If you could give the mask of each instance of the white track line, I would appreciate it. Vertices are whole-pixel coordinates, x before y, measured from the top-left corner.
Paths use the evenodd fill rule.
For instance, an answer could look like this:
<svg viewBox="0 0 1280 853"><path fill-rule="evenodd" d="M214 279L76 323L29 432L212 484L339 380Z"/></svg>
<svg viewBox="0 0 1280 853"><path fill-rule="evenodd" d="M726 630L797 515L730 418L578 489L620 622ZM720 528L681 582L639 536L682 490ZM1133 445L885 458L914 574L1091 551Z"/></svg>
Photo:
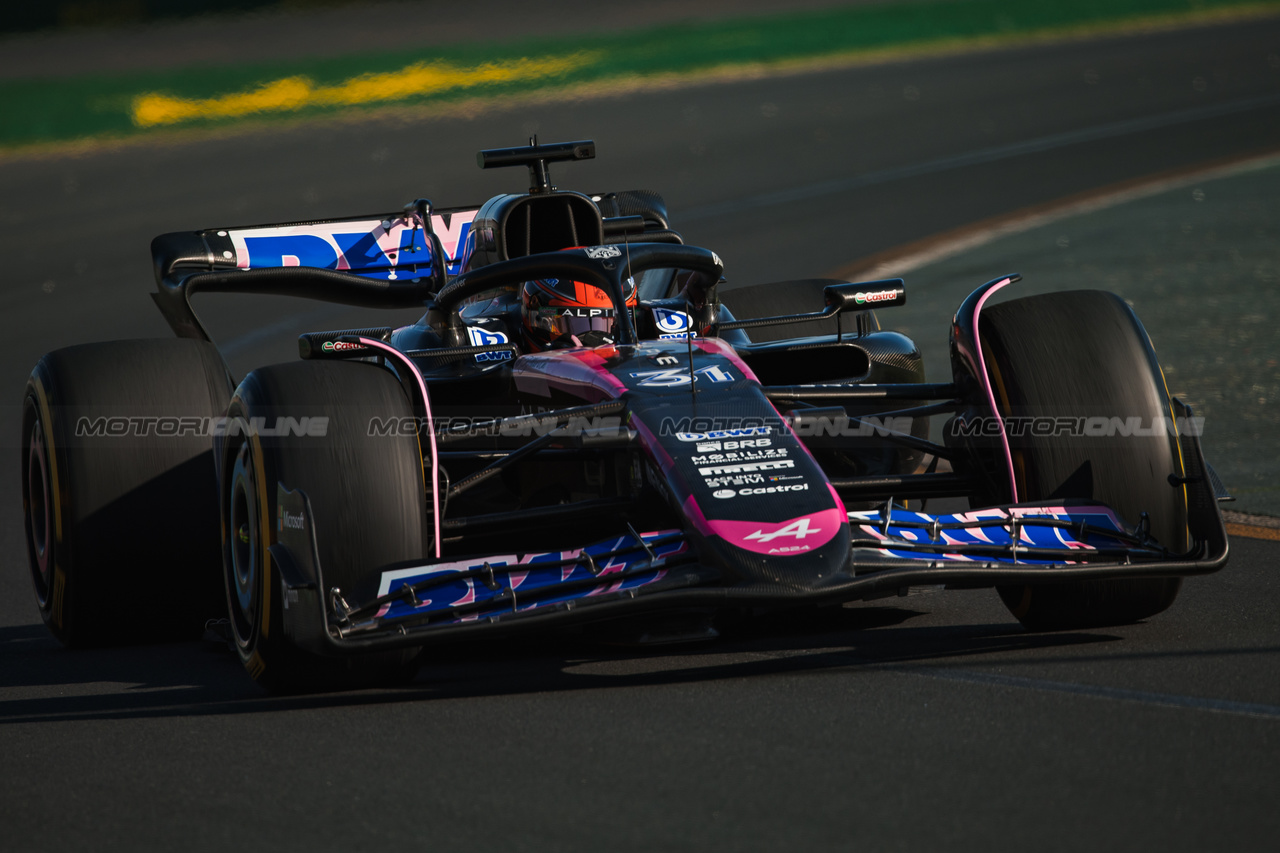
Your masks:
<svg viewBox="0 0 1280 853"><path fill-rule="evenodd" d="M679 222L700 220L852 191L874 185L1037 153L1089 142L1100 141L1181 124L1211 119L1271 106L1280 106L1280 95L1267 95L1219 104L1124 120L937 159L900 167L869 172L858 175L692 208L678 213Z"/></svg>
<svg viewBox="0 0 1280 853"><path fill-rule="evenodd" d="M1155 179L1149 182L1062 205L1021 216L1015 215L988 228L959 235L951 239L942 239L919 250L890 259L860 270L855 274L848 276L849 280L870 280L897 276L952 257L1007 236L1018 234L1061 220L1106 209L1203 182L1268 168L1280 164L1280 153L1274 152L1245 160Z"/></svg>

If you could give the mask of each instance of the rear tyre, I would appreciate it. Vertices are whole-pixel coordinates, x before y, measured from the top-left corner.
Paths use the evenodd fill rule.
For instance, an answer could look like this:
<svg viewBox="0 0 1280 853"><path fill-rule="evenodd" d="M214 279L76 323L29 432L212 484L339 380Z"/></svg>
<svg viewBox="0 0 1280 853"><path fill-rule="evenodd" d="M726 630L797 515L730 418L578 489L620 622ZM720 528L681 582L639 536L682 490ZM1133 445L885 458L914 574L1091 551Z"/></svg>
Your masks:
<svg viewBox="0 0 1280 853"><path fill-rule="evenodd" d="M216 483L210 435L211 419L222 416L231 392L230 378L218 351L206 341L157 339L93 343L57 350L44 356L30 375L24 395L22 422L22 494L29 563L37 604L47 627L65 645L85 646L197 635L204 620L222 613Z"/></svg>
<svg viewBox="0 0 1280 853"><path fill-rule="evenodd" d="M279 580L267 550L277 539L277 484L306 493L314 516L314 533L327 601L329 589L337 586L348 603L364 602L377 595L379 565L425 557L427 541L423 460L414 434L371 435L370 421L413 418L414 412L398 381L387 371L367 364L310 361L264 367L250 373L236 390L228 409L228 431L221 459L224 581L234 643L242 662L256 682L276 693L367 687L404 682L416 672L417 649L352 656L322 656L298 648L283 634ZM285 435L262 434L283 426Z"/></svg>
<svg viewBox="0 0 1280 853"><path fill-rule="evenodd" d="M980 315L982 349L1002 416L1121 419L1124 424L1136 417L1143 428L1174 422L1167 390L1148 336L1133 311L1118 296L1100 291L1080 291L1028 297L993 306ZM1170 485L1169 476L1183 474L1177 438L1164 429L1149 429L1150 435L1060 435L1037 437L1029 427L1022 436L1009 436L1020 501L1078 498L1097 500L1111 507L1130 525L1137 525L1144 511L1149 518L1151 535L1169 552L1182 553L1187 549L1187 505L1183 487ZM1168 609L1180 589L1179 577L999 587L1000 597L1016 618L1031 630L1054 630L1126 624Z"/></svg>

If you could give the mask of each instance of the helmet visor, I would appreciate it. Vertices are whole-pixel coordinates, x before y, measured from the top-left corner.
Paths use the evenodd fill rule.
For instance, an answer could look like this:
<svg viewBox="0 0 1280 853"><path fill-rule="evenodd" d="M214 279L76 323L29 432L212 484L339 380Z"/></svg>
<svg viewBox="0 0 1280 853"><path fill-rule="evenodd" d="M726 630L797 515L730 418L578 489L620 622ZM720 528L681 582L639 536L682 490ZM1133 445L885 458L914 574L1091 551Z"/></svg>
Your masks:
<svg viewBox="0 0 1280 853"><path fill-rule="evenodd" d="M534 310L532 319L535 326L545 331L553 338L572 335L580 336L589 331L599 331L611 335L614 329L615 311L611 309L583 308L544 307Z"/></svg>

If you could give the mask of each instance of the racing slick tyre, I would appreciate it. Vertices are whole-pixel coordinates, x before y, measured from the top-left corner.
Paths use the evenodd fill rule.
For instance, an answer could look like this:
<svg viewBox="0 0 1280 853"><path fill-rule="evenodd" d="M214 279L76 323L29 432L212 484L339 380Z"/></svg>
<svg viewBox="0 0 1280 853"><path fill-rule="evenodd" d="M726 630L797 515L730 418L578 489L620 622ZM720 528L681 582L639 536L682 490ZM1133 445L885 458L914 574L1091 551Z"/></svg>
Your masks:
<svg viewBox="0 0 1280 853"><path fill-rule="evenodd" d="M1174 421L1163 376L1145 330L1132 310L1116 295L1101 291L1077 291L1028 297L992 306L980 315L980 337L998 407L1005 417L1088 419L1085 424L1131 424L1136 417L1142 430L1125 429L1110 435L1088 435L1107 430L1085 429L1068 434L1037 436L1035 423L1009 438L1020 501L1037 501L1076 498L1097 500L1113 508L1129 525L1137 525L1146 512L1151 536L1171 554L1187 551L1187 505L1183 487L1171 484L1170 475L1183 476L1177 437L1164 427ZM999 595L1015 617L1031 630L1055 630L1127 624L1168 609L1180 589L1180 578L1149 578L998 587Z"/></svg>
<svg viewBox="0 0 1280 853"><path fill-rule="evenodd" d="M366 687L398 683L410 679L416 671L417 649L346 656L321 655L300 648L284 635L279 578L268 551L278 532L277 485L306 493L313 516L313 534L324 585L323 601L335 586L347 602L367 601L376 595L379 578L374 568L395 562L423 558L430 536L426 528L423 460L415 434L371 434L371 419L412 419L415 413L399 382L389 371L366 364L332 361L303 361L260 368L250 373L235 391L228 409L227 433L221 459L224 582L234 643L243 664L256 682L272 692L295 692Z"/></svg>
<svg viewBox="0 0 1280 853"><path fill-rule="evenodd" d="M83 344L49 352L38 362L27 382L23 400L21 482L28 557L38 608L50 631L65 645L84 646L198 635L204 620L222 614L217 495L210 426L224 413L232 388L227 368L213 344L189 339L153 339Z"/></svg>

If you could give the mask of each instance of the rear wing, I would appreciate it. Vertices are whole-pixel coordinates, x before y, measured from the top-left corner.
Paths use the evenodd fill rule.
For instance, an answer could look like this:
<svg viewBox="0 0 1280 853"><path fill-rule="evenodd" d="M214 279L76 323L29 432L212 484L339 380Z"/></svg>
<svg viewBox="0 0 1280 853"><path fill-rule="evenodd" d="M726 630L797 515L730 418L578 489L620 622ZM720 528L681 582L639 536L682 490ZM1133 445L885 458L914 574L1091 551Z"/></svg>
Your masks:
<svg viewBox="0 0 1280 853"><path fill-rule="evenodd" d="M457 275L464 261L463 252L477 207L432 210L421 222L412 212L169 233L154 238L151 247L158 282L181 270L212 270L306 267L344 271L367 277L391 281L440 276L431 235L437 236L445 275Z"/></svg>
<svg viewBox="0 0 1280 853"><path fill-rule="evenodd" d="M194 292L245 292L290 295L368 307L411 307L423 304L465 265L473 219L479 207L432 210L425 201L400 213L168 233L154 238L151 247L158 291L153 298L178 336L210 340L188 302Z"/></svg>
<svg viewBox="0 0 1280 853"><path fill-rule="evenodd" d="M152 297L178 337L211 340L189 303L195 292L235 292L294 296L365 307L402 308L422 306L471 262L477 234L472 230L481 207L432 208L430 202L420 198L397 213L166 233L155 238L150 245L158 288ZM639 190L591 195L590 200L600 211L604 238L622 240L631 235L650 241L683 243L679 234L669 229L665 204L657 193ZM492 224L481 223L487 242L496 238Z"/></svg>

